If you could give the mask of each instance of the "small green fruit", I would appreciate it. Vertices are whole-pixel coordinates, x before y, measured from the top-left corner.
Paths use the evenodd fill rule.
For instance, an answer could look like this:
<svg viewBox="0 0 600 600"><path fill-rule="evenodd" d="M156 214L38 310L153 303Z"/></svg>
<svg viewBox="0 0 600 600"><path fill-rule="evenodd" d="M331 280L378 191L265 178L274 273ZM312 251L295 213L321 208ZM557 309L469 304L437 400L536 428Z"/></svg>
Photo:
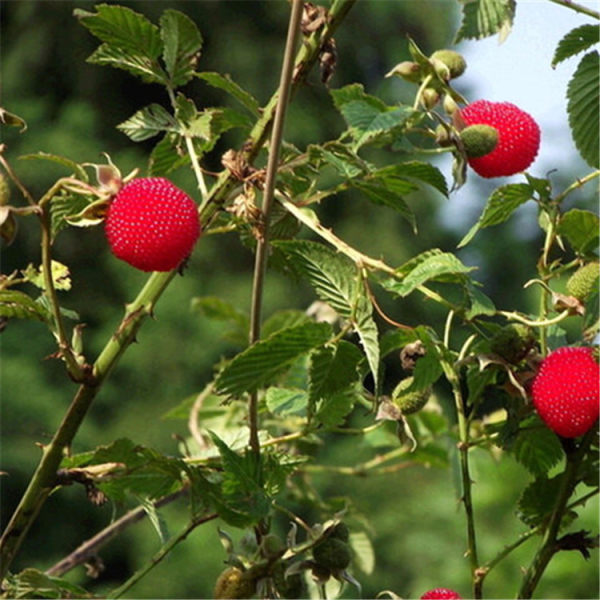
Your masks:
<svg viewBox="0 0 600 600"><path fill-rule="evenodd" d="M500 329L492 338L490 342L490 348L492 352L503 358L508 362L512 364L516 364L524 358L534 346L536 342L535 336L530 328L523 324L510 324Z"/></svg>
<svg viewBox="0 0 600 600"><path fill-rule="evenodd" d="M256 590L256 584L254 580L246 576L242 570L236 567L229 567L220 574L216 582L213 595L214 598L220 600L231 600L252 598Z"/></svg>
<svg viewBox="0 0 600 600"><path fill-rule="evenodd" d="M479 124L466 127L459 133L466 153L468 158L478 158L486 155L492 152L497 146L499 137L497 129L489 125Z"/></svg>
<svg viewBox="0 0 600 600"><path fill-rule="evenodd" d="M463 74L467 66L466 62L463 56L457 52L452 50L444 49L433 53L430 58L439 76L446 81L458 77ZM441 63L445 68L440 67L437 63Z"/></svg>
<svg viewBox="0 0 600 600"><path fill-rule="evenodd" d="M262 555L267 558L271 558L276 557L284 553L285 548L282 542L278 536L274 534L268 534L263 537L261 541L260 547Z"/></svg>
<svg viewBox="0 0 600 600"><path fill-rule="evenodd" d="M433 109L438 102L440 98L439 92L433 88L429 87L424 89L422 93L421 98L423 105L428 109Z"/></svg>
<svg viewBox="0 0 600 600"><path fill-rule="evenodd" d="M598 283L600 275L600 263L592 262L581 267L571 276L567 282L567 290L570 295L575 297L580 300L585 300L593 291L598 289Z"/></svg>
<svg viewBox="0 0 600 600"><path fill-rule="evenodd" d="M331 529L329 533L329 537L332 538L338 539L346 543L349 541L350 533L349 529L345 523L339 522Z"/></svg>
<svg viewBox="0 0 600 600"><path fill-rule="evenodd" d="M336 538L328 537L314 547L312 551L315 562L321 567L334 571L338 571L347 568L351 561L352 557L352 553L350 548L343 540Z"/></svg>
<svg viewBox="0 0 600 600"><path fill-rule="evenodd" d="M414 391L407 391L415 381L412 376L401 380L392 393L392 399L395 405L399 408L403 415L412 414L422 409L427 402L431 394L431 388L427 388Z"/></svg>

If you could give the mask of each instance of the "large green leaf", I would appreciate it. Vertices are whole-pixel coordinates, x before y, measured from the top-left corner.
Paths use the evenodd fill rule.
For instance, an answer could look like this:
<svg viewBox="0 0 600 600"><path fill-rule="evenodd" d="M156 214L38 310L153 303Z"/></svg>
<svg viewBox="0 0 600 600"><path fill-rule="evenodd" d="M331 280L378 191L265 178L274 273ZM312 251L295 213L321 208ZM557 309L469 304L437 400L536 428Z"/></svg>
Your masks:
<svg viewBox="0 0 600 600"><path fill-rule="evenodd" d="M378 330L372 316L372 306L358 277L357 269L350 260L320 243L305 241L277 241L272 244L282 251L294 269L307 279L321 299L326 302L343 317L351 321L359 337L377 388L378 384L379 358Z"/></svg>
<svg viewBox="0 0 600 600"><path fill-rule="evenodd" d="M352 385L358 380L359 374L357 368L362 356L358 348L347 341L342 340L334 346L327 346L318 349L311 354L309 374L309 392L312 401L334 394Z"/></svg>
<svg viewBox="0 0 600 600"><path fill-rule="evenodd" d="M167 9L162 14L160 20L160 33L163 43L163 59L172 87L176 88L185 84L193 77L203 40L201 35L195 23L185 15L177 10Z"/></svg>
<svg viewBox="0 0 600 600"><path fill-rule="evenodd" d="M556 435L548 428L541 425L535 429L521 430L513 446L514 455L517 461L523 465L530 472L535 476L543 476L547 474L550 469L560 462L564 454L563 449Z"/></svg>
<svg viewBox="0 0 600 600"><path fill-rule="evenodd" d="M189 163L190 159L187 153L180 153L178 150L178 143L181 139L180 134L170 133L166 133L162 139L156 145L151 153L149 161L149 174L152 176L164 176L177 169Z"/></svg>
<svg viewBox="0 0 600 600"><path fill-rule="evenodd" d="M178 132L178 124L170 113L159 104L153 103L139 110L131 117L116 127L134 141L139 142L155 136L164 132Z"/></svg>
<svg viewBox="0 0 600 600"><path fill-rule="evenodd" d="M237 395L247 392L252 392L272 381L275 377L291 365L296 358L326 343L332 334L331 326L325 323L307 323L302 325L281 330L264 340L259 341L238 355L223 368L216 380L216 389L218 393Z"/></svg>
<svg viewBox="0 0 600 600"><path fill-rule="evenodd" d="M496 189L489 197L483 212L476 223L469 231L460 242L457 246L460 248L468 244L478 231L486 227L496 225L506 221L519 206L533 197L533 190L531 186L527 184L519 183L521 184L509 184Z"/></svg>
<svg viewBox="0 0 600 600"><path fill-rule="evenodd" d="M351 186L360 191L372 202L377 205L386 206L395 210L411 224L413 230L416 230L416 219L414 214L398 190L404 188L404 193L418 189L416 186L407 180L394 180L389 179L364 179L352 181Z"/></svg>
<svg viewBox="0 0 600 600"><path fill-rule="evenodd" d="M598 101L600 93L600 68L598 52L594 51L589 53L583 57L568 85L567 94L567 108L573 139L578 150L585 161L591 166L596 168L600 167L599 147L600 143L600 136L599 132L600 124Z"/></svg>
<svg viewBox="0 0 600 600"><path fill-rule="evenodd" d="M96 6L97 13L93 13L80 9L75 9L74 14L89 31L104 43L89 57L88 61L97 64L107 64L117 68L125 69L149 82L166 82L165 74L157 60L163 49L163 45L158 28L142 15L128 8L116 5L101 4Z"/></svg>
<svg viewBox="0 0 600 600"><path fill-rule="evenodd" d="M463 14L461 26L455 38L455 44L464 39L481 39L498 33L501 42L507 37L511 30L515 12L516 4L515 0L461 0L463 7Z"/></svg>
<svg viewBox="0 0 600 600"><path fill-rule="evenodd" d="M448 190L447 183L444 176L438 168L428 163L419 161L408 161L381 168L372 173L372 177L378 178L381 177L392 180L405 178L414 179L429 185L441 192L444 196L448 196Z"/></svg>
<svg viewBox="0 0 600 600"><path fill-rule="evenodd" d="M223 90L234 98L246 108L252 115L256 117L260 116L260 106L257 100L248 92L231 79L230 75L226 74L225 75L215 72L202 72L195 75L213 87Z"/></svg>
<svg viewBox="0 0 600 600"><path fill-rule="evenodd" d="M600 41L600 29L597 25L589 24L585 24L574 29L564 36L560 41L556 49L552 62L552 68L561 62L587 49Z"/></svg>
<svg viewBox="0 0 600 600"><path fill-rule="evenodd" d="M597 249L598 243L600 224L600 219L594 212L578 209L571 209L562 215L558 227L558 233L566 237L573 249L579 254L584 254L593 253Z"/></svg>
<svg viewBox="0 0 600 600"><path fill-rule="evenodd" d="M15 318L45 321L49 319L49 315L42 305L34 300L26 294L20 291L10 290L0 290L0 317L5 318Z"/></svg>
<svg viewBox="0 0 600 600"><path fill-rule="evenodd" d="M403 297L408 295L421 285L431 280L450 282L464 282L466 274L476 268L464 265L454 254L445 252L438 249L432 249L422 253L401 266L397 271L400 281L396 278L384 281L382 285L386 288Z"/></svg>

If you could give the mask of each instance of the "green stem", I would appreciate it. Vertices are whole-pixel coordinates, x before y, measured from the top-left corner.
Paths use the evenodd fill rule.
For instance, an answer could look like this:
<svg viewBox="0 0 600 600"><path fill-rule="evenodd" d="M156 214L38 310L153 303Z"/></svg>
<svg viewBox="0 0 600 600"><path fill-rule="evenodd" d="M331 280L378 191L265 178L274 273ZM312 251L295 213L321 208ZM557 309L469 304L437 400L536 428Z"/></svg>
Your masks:
<svg viewBox="0 0 600 600"><path fill-rule="evenodd" d="M257 247L255 259L250 320L249 342L253 345L260 337L260 331L264 285L268 252L270 221L276 179L286 113L291 91L291 86L294 67L294 54L299 34L303 7L303 0L293 0L285 48L277 102L269 151L262 209L262 226L261 237L257 241ZM258 436L258 421L257 392L250 394L249 411L250 446L255 453L260 453L260 444Z"/></svg>
<svg viewBox="0 0 600 600"><path fill-rule="evenodd" d="M211 514L192 519L185 527L180 534L168 540L152 558L150 561L135 573L123 584L108 594L106 598L111 599L115 599L120 597L163 560L180 542L184 541L193 530L200 525L207 522L218 518L218 514Z"/></svg>
<svg viewBox="0 0 600 600"><path fill-rule="evenodd" d="M584 14L593 18L600 20L600 13L594 10L582 5L572 2L572 0L549 0L552 2L575 11L579 13Z"/></svg>
<svg viewBox="0 0 600 600"><path fill-rule="evenodd" d="M566 509L567 503L577 484L577 473L581 462L591 443L597 434L596 427L592 427L584 436L578 448L573 453L567 453L566 465L562 475L559 491L552 513L546 527L541 544L524 576L517 598L531 598L533 593L549 562L557 551L556 542L557 535Z"/></svg>
<svg viewBox="0 0 600 600"><path fill-rule="evenodd" d="M49 494L56 486L56 474L63 456L63 450L70 445L102 383L125 350L135 339L136 334L144 319L152 313L153 307L173 276L172 273L153 273L136 299L127 308L123 320L93 365L91 378L79 387L68 410L50 443L44 447L41 460L18 506L0 539L0 578L5 576L29 529Z"/></svg>
<svg viewBox="0 0 600 600"><path fill-rule="evenodd" d="M600 176L600 170L597 170L577 180L573 183L560 194L555 198L555 203L559 204L573 191L581 187L590 181Z"/></svg>

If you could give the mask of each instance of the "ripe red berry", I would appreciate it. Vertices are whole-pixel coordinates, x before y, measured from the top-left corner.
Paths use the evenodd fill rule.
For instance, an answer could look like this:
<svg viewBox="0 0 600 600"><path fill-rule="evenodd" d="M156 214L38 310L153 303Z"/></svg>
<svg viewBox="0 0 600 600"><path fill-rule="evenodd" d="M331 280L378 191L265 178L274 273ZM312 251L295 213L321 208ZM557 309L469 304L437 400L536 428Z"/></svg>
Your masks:
<svg viewBox="0 0 600 600"><path fill-rule="evenodd" d="M430 590L426 592L421 596L421 600L447 599L451 599L460 600L461 596L456 592L450 589L446 588L436 588Z"/></svg>
<svg viewBox="0 0 600 600"><path fill-rule="evenodd" d="M121 188L109 206L105 224L105 231L112 251L116 257L143 271L169 271L177 267L191 252L201 232L200 223L196 205L189 196L165 178L136 178Z"/></svg>
<svg viewBox="0 0 600 600"><path fill-rule="evenodd" d="M571 438L585 434L598 419L600 396L599 392L600 368L593 355L592 349L588 347L562 347L550 353L543 361L532 385L533 404L542 419L551 430L564 437Z"/></svg>
<svg viewBox="0 0 600 600"><path fill-rule="evenodd" d="M494 127L498 132L498 143L492 151L481 157L468 159L469 165L480 175L487 178L513 175L528 168L535 158L539 149L540 141L540 129L536 122L530 115L511 103L505 102L491 102L483 100L479 100L470 104L461 110L460 114L467 126L482 124Z"/></svg>

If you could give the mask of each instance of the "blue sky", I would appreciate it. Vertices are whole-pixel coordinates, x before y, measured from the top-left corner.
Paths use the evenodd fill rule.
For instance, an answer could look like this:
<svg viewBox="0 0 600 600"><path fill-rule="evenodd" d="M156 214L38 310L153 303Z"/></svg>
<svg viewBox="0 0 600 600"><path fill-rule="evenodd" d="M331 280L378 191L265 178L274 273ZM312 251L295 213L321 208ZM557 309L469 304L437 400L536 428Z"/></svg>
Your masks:
<svg viewBox="0 0 600 600"><path fill-rule="evenodd" d="M454 83L458 91L469 90L469 100L483 99L512 102L531 114L539 124L542 131L541 149L536 160L529 170L535 176L545 177L550 170L568 171L570 180L590 172L590 168L581 160L571 138L566 109L566 91L568 82L583 54L571 58L561 63L554 69L550 66L556 45L571 29L586 23L595 23L591 18L546 0L518 0L513 30L501 45L497 36L476 41L463 41L455 48L465 56L468 66L464 75ZM481 211L481 188L471 184L478 176L470 170L468 183L453 195L443 214L445 224L461 230L473 223ZM523 181L522 174L511 177L489 180L493 187L512 182ZM580 4L599 10L599 1L579 0Z"/></svg>

